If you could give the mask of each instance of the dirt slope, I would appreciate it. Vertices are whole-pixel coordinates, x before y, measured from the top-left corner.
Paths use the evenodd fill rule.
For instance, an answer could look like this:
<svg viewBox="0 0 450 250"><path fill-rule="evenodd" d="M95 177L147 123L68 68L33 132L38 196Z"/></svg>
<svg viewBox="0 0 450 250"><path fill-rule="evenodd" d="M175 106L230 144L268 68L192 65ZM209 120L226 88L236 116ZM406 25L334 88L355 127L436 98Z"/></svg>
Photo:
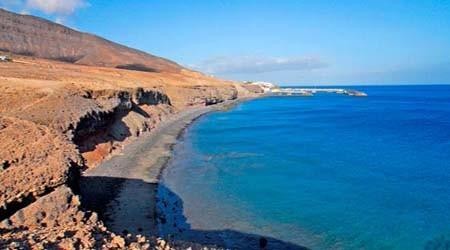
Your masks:
<svg viewBox="0 0 450 250"><path fill-rule="evenodd" d="M64 61L79 64L96 66L115 67L145 71L164 71L177 72L183 68L174 62L137 50L115 43L94 35L83 33L38 17L17 14L0 9L0 50L7 51L14 53Z"/></svg>

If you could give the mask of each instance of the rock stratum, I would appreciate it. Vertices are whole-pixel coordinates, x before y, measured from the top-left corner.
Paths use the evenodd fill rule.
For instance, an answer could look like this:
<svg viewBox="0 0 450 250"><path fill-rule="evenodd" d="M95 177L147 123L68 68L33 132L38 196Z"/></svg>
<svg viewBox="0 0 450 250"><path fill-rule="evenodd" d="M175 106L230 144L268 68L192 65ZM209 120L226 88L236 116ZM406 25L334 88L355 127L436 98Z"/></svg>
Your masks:
<svg viewBox="0 0 450 250"><path fill-rule="evenodd" d="M216 104L228 100L255 95L255 91L243 85L210 77L181 67L173 62L116 44L95 36L78 32L36 17L20 15L0 10L0 49L12 55L12 62L0 62L0 249L125 249L142 249L161 248L166 243L141 236L111 232L98 217L96 213L83 207L83 198L79 196L78 181L81 173L88 168L93 168L112 155L119 153L123 147L142 134L151 132L162 121L186 109ZM130 70L119 65L142 65L153 70Z"/></svg>

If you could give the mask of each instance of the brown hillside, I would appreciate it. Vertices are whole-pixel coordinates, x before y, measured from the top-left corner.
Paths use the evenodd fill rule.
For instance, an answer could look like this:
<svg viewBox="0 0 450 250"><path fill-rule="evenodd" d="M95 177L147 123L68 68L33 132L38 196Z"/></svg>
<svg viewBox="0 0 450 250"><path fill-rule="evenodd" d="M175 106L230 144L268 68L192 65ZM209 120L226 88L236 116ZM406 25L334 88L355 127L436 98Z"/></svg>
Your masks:
<svg viewBox="0 0 450 250"><path fill-rule="evenodd" d="M247 86L206 76L200 73L185 69L173 62L110 42L95 36L79 32L36 17L18 15L0 9L0 55L7 51L11 52L12 61L0 61L0 249L153 249L158 243L152 238L124 234L119 236L104 225L95 212L85 208L83 198L78 192L79 179L85 169L93 168L112 155L120 153L122 148L140 136L153 132L164 121L187 109L211 105L244 96L254 96L256 91Z"/></svg>
<svg viewBox="0 0 450 250"><path fill-rule="evenodd" d="M174 62L134 49L115 43L94 35L77 31L59 24L54 23L38 17L17 14L0 9L0 50L12 52L13 53L63 61L79 64L97 66L114 67L133 70L146 71L164 71L177 72L183 68Z"/></svg>

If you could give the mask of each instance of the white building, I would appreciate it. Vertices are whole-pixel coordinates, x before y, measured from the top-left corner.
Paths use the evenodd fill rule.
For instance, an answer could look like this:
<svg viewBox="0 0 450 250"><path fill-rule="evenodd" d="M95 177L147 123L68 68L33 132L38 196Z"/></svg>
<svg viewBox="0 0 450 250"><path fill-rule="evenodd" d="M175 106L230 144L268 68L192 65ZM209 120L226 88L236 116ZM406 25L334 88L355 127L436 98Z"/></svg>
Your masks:
<svg viewBox="0 0 450 250"><path fill-rule="evenodd" d="M256 82L252 82L249 84L257 85L263 89L264 93L271 92L272 92L272 90L277 88L277 86L275 84L267 82L258 81Z"/></svg>
<svg viewBox="0 0 450 250"><path fill-rule="evenodd" d="M11 58L8 56L4 55L0 55L0 61L3 62L11 61Z"/></svg>

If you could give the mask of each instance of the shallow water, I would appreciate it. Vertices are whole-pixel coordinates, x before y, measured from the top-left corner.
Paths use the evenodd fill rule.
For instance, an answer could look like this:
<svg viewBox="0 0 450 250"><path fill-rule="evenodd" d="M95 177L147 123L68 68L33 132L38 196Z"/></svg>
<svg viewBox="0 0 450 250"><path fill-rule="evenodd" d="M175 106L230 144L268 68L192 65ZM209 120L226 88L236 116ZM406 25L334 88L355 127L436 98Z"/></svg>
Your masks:
<svg viewBox="0 0 450 250"><path fill-rule="evenodd" d="M229 111L210 114L202 118L187 130L182 143L177 145L174 158L163 174L163 184L182 201L182 212L187 219L186 224L192 229L206 231L231 229L238 232L269 236L275 239L317 249L332 248L355 249L422 249L450 238L450 96L450 86L381 86L356 88L368 93L369 97L361 98L329 94L318 95L313 97L268 97L245 102ZM236 234L230 235L219 233L229 247L234 247Z"/></svg>

